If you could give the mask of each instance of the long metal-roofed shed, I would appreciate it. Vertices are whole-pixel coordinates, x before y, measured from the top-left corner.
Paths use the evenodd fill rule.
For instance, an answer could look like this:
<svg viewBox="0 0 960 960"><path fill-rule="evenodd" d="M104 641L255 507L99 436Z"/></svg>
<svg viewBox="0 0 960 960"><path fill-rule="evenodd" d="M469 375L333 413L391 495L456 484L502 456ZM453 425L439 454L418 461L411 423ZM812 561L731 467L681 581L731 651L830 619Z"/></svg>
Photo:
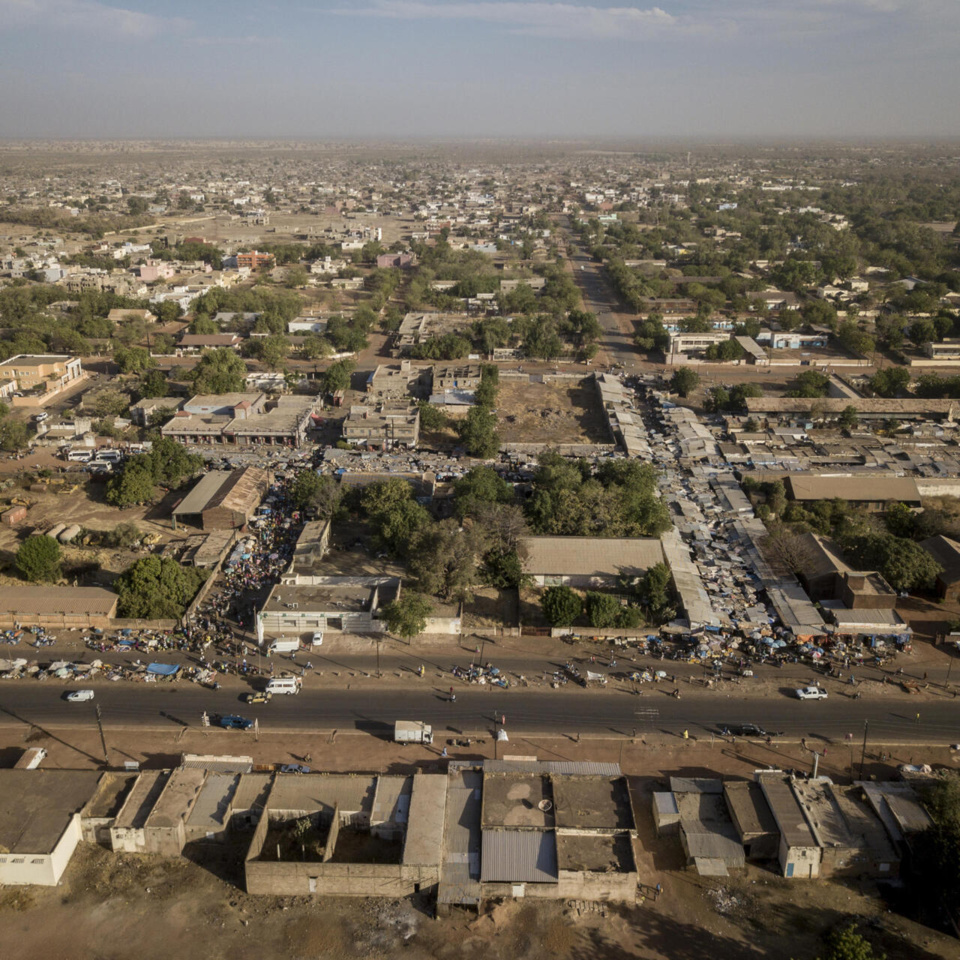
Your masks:
<svg viewBox="0 0 960 960"><path fill-rule="evenodd" d="M524 573L532 577L536 584L542 586L566 585L580 587L594 587L615 586L621 576L638 577L664 559L663 549L659 539L628 538L557 537L525 537L521 542L520 551Z"/></svg>
<svg viewBox="0 0 960 960"><path fill-rule="evenodd" d="M911 477L877 477L855 476L846 477L809 474L789 474L786 479L787 494L790 498L799 502L841 499L875 509L883 509L886 504L892 501L898 501L914 507L921 507L921 496L915 479Z"/></svg>
<svg viewBox="0 0 960 960"><path fill-rule="evenodd" d="M181 522L207 530L222 530L242 527L253 517L270 487L271 477L268 471L255 467L246 467L231 471L212 471L204 475L172 512L174 528Z"/></svg>
<svg viewBox="0 0 960 960"><path fill-rule="evenodd" d="M17 625L67 629L108 628L116 615L118 596L111 591L100 587L31 586L19 585L15 587L0 587L0 628L11 628Z"/></svg>
<svg viewBox="0 0 960 960"><path fill-rule="evenodd" d="M81 813L96 792L102 774L90 771L0 769L0 885L18 885L31 884L54 886L59 882L82 836Z"/></svg>
<svg viewBox="0 0 960 960"><path fill-rule="evenodd" d="M955 400L909 398L901 399L871 398L859 398L853 401L849 397L829 398L750 397L745 400L748 415L801 415L834 418L850 405L854 406L861 420L895 418L901 420L909 419L936 420L945 418L954 419L960 414L960 404Z"/></svg>
<svg viewBox="0 0 960 960"><path fill-rule="evenodd" d="M745 850L746 858L750 860L773 860L777 858L780 838L775 819L764 797L759 784L754 781L726 781L723 785L724 797L733 823L741 843Z"/></svg>

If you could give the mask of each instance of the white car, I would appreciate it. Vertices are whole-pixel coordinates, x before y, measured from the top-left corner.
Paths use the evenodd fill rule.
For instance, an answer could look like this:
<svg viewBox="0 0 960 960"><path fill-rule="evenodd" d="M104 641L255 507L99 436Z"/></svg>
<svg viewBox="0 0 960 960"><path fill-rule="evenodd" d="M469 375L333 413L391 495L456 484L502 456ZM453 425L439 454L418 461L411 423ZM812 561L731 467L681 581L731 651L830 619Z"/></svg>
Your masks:
<svg viewBox="0 0 960 960"><path fill-rule="evenodd" d="M815 685L797 689L795 693L798 699L805 700L817 700L826 699L828 695L827 691Z"/></svg>
<svg viewBox="0 0 960 960"><path fill-rule="evenodd" d="M78 689L67 694L66 699L69 702L84 702L94 699L95 693L93 689Z"/></svg>
<svg viewBox="0 0 960 960"><path fill-rule="evenodd" d="M42 412L35 415L34 419L36 423L41 423L45 421L49 418L49 414L45 412Z"/></svg>

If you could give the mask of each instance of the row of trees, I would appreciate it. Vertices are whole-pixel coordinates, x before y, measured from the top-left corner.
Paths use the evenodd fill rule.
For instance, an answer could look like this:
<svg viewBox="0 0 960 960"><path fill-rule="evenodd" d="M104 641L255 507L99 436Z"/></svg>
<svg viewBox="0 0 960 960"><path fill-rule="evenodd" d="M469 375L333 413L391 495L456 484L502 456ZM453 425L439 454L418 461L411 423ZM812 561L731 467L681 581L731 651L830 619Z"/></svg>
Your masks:
<svg viewBox="0 0 960 960"><path fill-rule="evenodd" d="M560 627L573 626L584 615L590 627L634 629L645 622L658 625L676 617L676 602L671 573L667 565L662 562L653 566L640 578L622 583L622 595L588 590L583 596L567 586L548 587L541 596L541 609L544 617L551 626Z"/></svg>
<svg viewBox="0 0 960 960"><path fill-rule="evenodd" d="M157 487L174 488L203 469L203 458L197 454L190 454L180 443L168 438L159 438L154 440L150 451L127 459L121 471L110 478L107 485L106 500L113 505L122 508L150 502L157 496Z"/></svg>

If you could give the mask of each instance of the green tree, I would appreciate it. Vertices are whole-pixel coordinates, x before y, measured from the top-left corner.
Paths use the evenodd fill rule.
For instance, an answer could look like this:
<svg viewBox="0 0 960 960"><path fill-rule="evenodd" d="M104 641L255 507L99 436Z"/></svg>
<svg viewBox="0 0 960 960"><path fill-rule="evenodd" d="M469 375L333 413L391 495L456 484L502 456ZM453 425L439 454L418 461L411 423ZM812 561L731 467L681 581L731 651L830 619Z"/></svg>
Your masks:
<svg viewBox="0 0 960 960"><path fill-rule="evenodd" d="M160 370L153 369L148 371L141 379L137 389L138 399L161 398L168 396L169 389L167 376Z"/></svg>
<svg viewBox="0 0 960 960"><path fill-rule="evenodd" d="M245 385L246 367L242 359L232 350L225 348L205 351L191 374L195 391L199 394L221 394L243 392Z"/></svg>
<svg viewBox="0 0 960 960"><path fill-rule="evenodd" d="M176 488L183 480L198 474L203 468L204 461L201 455L189 453L182 444L170 438L162 437L153 442L152 448L147 456L151 473L155 482L169 488Z"/></svg>
<svg viewBox="0 0 960 960"><path fill-rule="evenodd" d="M824 955L823 960L886 960L886 955L874 953L872 946L865 938L856 932L855 924L850 925L835 931L828 937L828 952Z"/></svg>
<svg viewBox="0 0 960 960"><path fill-rule="evenodd" d="M484 581L489 585L499 589L519 588L530 581L530 577L523 572L522 561L516 549L509 550L491 550L484 556L481 574Z"/></svg>
<svg viewBox="0 0 960 960"><path fill-rule="evenodd" d="M843 410L839 416L837 422L842 428L851 429L859 423L859 415L856 407L852 405L848 405Z"/></svg>
<svg viewBox="0 0 960 960"><path fill-rule="evenodd" d="M120 373L140 373L156 365L147 348L139 347L117 347L114 352L113 358L118 367Z"/></svg>
<svg viewBox="0 0 960 960"><path fill-rule="evenodd" d="M586 594L586 612L588 620L591 626L597 628L605 628L614 626L617 622L621 607L618 598L610 594L591 591Z"/></svg>
<svg viewBox="0 0 960 960"><path fill-rule="evenodd" d="M29 443L29 434L27 426L22 420L8 418L0 421L0 450L7 452L18 452L26 448Z"/></svg>
<svg viewBox="0 0 960 960"><path fill-rule="evenodd" d="M670 386L671 390L683 398L687 398L700 384L700 378L698 374L690 368L682 365L674 374L670 382Z"/></svg>
<svg viewBox="0 0 960 960"><path fill-rule="evenodd" d="M323 380L325 392L331 394L339 390L345 390L350 388L351 374L356 367L356 362L347 359L334 362L325 372Z"/></svg>
<svg viewBox="0 0 960 960"><path fill-rule="evenodd" d="M936 575L942 571L940 564L916 542L886 533L865 533L847 537L843 543L845 550L860 569L877 570L897 591L932 588Z"/></svg>
<svg viewBox="0 0 960 960"><path fill-rule="evenodd" d="M670 567L662 561L647 569L637 586L637 597L648 620L652 624L659 625L673 619L676 615L675 595Z"/></svg>
<svg viewBox="0 0 960 960"><path fill-rule="evenodd" d="M300 353L303 358L309 360L315 360L322 359L330 355L332 348L329 342L321 336L316 334L308 334L300 346Z"/></svg>
<svg viewBox="0 0 960 960"><path fill-rule="evenodd" d="M514 499L514 491L512 485L500 477L491 466L482 465L473 468L454 484L454 497L458 515L462 517L469 515L478 503L498 503L503 504L512 503Z"/></svg>
<svg viewBox="0 0 960 960"><path fill-rule="evenodd" d="M870 380L870 386L878 396L886 398L893 398L899 395L909 385L911 378L908 370L901 367L888 367L878 371Z"/></svg>
<svg viewBox="0 0 960 960"><path fill-rule="evenodd" d="M407 592L399 599L384 607L381 613L381 617L390 633L408 640L419 635L426 629L427 619L433 614L433 606L427 598L419 594Z"/></svg>
<svg viewBox="0 0 960 960"><path fill-rule="evenodd" d="M420 424L421 430L425 431L436 432L444 430L449 424L450 420L441 408L422 399L419 403L420 417Z"/></svg>
<svg viewBox="0 0 960 960"><path fill-rule="evenodd" d="M114 588L118 594L118 615L125 618L146 619L179 619L208 575L208 571L192 566L183 566L172 559L150 556L138 560L118 577L114 584Z"/></svg>
<svg viewBox="0 0 960 960"><path fill-rule="evenodd" d="M540 603L544 618L553 626L571 626L581 614L583 607L583 602L580 596L567 586L556 586L547 588L542 595Z"/></svg>
<svg viewBox="0 0 960 960"><path fill-rule="evenodd" d="M333 478L319 474L315 471L307 469L298 475L291 488L290 494L293 501L298 508L316 507L322 503L331 505L331 488L335 488L336 484Z"/></svg>
<svg viewBox="0 0 960 960"><path fill-rule="evenodd" d="M794 387L788 392L787 396L802 398L822 398L828 395L830 380L829 376L815 370L807 370L798 375L794 381Z"/></svg>
<svg viewBox="0 0 960 960"><path fill-rule="evenodd" d="M53 582L61 577L61 551L57 540L50 536L38 535L29 537L21 544L16 554L15 563L18 570L25 578L33 582Z"/></svg>
<svg viewBox="0 0 960 960"><path fill-rule="evenodd" d="M108 503L121 508L150 502L155 498L157 491L152 469L146 457L136 457L126 463L120 473L112 476L108 482L105 495Z"/></svg>
<svg viewBox="0 0 960 960"><path fill-rule="evenodd" d="M490 459L496 456L500 447L500 438L496 428L496 417L488 408L481 406L474 406L463 420L458 423L457 428L459 437L469 455L482 459Z"/></svg>

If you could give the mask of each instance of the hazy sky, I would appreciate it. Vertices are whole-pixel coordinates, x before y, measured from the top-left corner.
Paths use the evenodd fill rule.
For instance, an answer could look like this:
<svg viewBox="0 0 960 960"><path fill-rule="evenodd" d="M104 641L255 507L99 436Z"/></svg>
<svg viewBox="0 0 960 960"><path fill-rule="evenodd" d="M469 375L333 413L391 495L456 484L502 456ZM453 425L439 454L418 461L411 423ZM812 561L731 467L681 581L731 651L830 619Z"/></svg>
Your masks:
<svg viewBox="0 0 960 960"><path fill-rule="evenodd" d="M624 0L140 0L0 0L0 137L73 137L288 136L292 137L653 136L960 136L960 0L661 0L656 4Z"/></svg>

